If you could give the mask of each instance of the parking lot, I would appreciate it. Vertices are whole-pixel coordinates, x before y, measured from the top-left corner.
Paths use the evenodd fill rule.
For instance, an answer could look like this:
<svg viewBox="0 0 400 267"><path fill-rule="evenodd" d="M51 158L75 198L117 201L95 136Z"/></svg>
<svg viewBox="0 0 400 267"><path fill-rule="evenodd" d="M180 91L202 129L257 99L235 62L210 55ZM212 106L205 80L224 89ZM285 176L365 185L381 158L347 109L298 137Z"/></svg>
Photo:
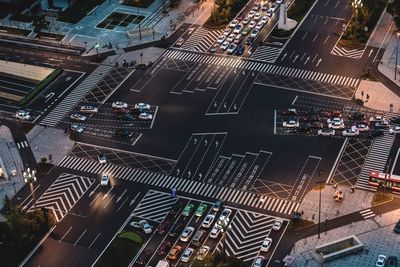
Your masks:
<svg viewBox="0 0 400 267"><path fill-rule="evenodd" d="M0 89L1 87L0 99L3 99L5 101L17 102L23 98L38 82L39 81L34 81L21 78L22 77L11 76L7 74L0 74Z"/></svg>

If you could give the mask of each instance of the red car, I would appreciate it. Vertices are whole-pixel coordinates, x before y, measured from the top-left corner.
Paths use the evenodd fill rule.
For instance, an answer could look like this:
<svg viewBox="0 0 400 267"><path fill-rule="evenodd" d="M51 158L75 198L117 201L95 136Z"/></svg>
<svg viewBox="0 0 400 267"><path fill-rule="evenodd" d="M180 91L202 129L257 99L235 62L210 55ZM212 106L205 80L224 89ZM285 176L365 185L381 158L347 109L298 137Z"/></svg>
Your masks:
<svg viewBox="0 0 400 267"><path fill-rule="evenodd" d="M163 256L167 254L167 253L171 248L171 242L169 241L164 241L160 246L157 252L157 253L159 256Z"/></svg>
<svg viewBox="0 0 400 267"><path fill-rule="evenodd" d="M126 108L120 108L122 109L114 108L113 109L113 113L118 114L126 114L130 113L130 110Z"/></svg>
<svg viewBox="0 0 400 267"><path fill-rule="evenodd" d="M330 118L340 118L342 117L342 113L339 111L329 111L331 112L327 112L327 117Z"/></svg>

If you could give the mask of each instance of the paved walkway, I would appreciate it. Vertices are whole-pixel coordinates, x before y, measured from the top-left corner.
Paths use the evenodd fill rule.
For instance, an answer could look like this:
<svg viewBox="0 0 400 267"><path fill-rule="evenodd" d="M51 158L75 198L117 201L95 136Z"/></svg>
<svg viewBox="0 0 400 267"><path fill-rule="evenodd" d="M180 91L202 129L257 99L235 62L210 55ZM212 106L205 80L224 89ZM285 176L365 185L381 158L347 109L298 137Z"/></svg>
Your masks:
<svg viewBox="0 0 400 267"><path fill-rule="evenodd" d="M400 69L398 68L397 71L396 80L394 79L395 74L394 73L395 68L396 58L397 43L400 41L394 32L390 31L387 37L389 41L388 42L387 47L383 56L381 62L378 67L378 70L398 86L400 86ZM400 66L400 50L399 48L398 55L398 67Z"/></svg>
<svg viewBox="0 0 400 267"><path fill-rule="evenodd" d="M136 61L137 64L144 64L148 65L151 62L155 62L165 51L165 49L153 47L149 47L149 48L142 49L115 55L107 57L103 62L103 64L115 65L115 62L118 62L119 66L122 66L124 59L128 63L133 62L131 61ZM142 57L139 55L143 55Z"/></svg>

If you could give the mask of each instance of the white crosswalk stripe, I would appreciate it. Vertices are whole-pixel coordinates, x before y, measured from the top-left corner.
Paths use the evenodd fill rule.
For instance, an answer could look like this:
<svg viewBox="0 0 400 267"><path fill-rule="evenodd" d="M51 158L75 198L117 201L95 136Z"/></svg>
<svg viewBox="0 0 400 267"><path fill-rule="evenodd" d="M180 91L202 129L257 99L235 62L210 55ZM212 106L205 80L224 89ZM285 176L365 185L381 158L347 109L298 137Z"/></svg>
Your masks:
<svg viewBox="0 0 400 267"><path fill-rule="evenodd" d="M94 71L74 89L70 93L52 110L44 118L44 119L40 121L40 125L53 127L57 125L65 116L91 89L106 75L114 68L111 66L101 65Z"/></svg>
<svg viewBox="0 0 400 267"><path fill-rule="evenodd" d="M360 213L363 217L365 219L371 218L376 216L376 214L370 209L365 209L367 210L360 211Z"/></svg>
<svg viewBox="0 0 400 267"><path fill-rule="evenodd" d="M174 50L168 50L162 55L165 57L186 61L202 63L209 62L210 58L215 59L208 64L212 64L234 68L238 64L245 64L240 68L252 71L257 71L262 70L266 73L271 74L287 76L302 79L306 79L320 82L331 83L343 86L352 87L356 87L360 84L360 79L331 74L321 73L313 71L307 71L284 66L270 65L272 64L252 61L247 59L239 58L241 59L226 57L220 57L216 56L199 54Z"/></svg>
<svg viewBox="0 0 400 267"><path fill-rule="evenodd" d="M385 169L386 163L390 153L393 144L395 139L395 135L384 134L386 135L379 137L375 138L371 147L368 155L356 184L356 187L373 191L376 191L376 187L368 185L369 176L369 172L374 171L383 172Z"/></svg>
<svg viewBox="0 0 400 267"><path fill-rule="evenodd" d="M209 30L203 27L199 27L185 42L181 47L181 49L189 50L193 51L206 52L216 40L223 32L223 30Z"/></svg>
<svg viewBox="0 0 400 267"><path fill-rule="evenodd" d="M31 211L35 209L40 209L44 207L53 213L55 219L58 222L67 215L68 212L82 196L87 190L94 182L94 179L90 179L86 177L77 176L72 174L62 173L54 182L36 202L30 207L28 211Z"/></svg>
<svg viewBox="0 0 400 267"><path fill-rule="evenodd" d="M138 205L133 212L133 215L146 219L158 222L161 222L171 209L171 208L176 201L176 199L172 198L171 195L163 192L150 190L146 194Z"/></svg>
<svg viewBox="0 0 400 267"><path fill-rule="evenodd" d="M216 199L223 199L227 202L235 203L289 215L299 207L299 203L288 201L284 199L275 198L268 196L257 197L256 193L236 189L218 186L214 184L204 183L172 176L149 172L144 170L133 169L123 166L108 164L102 165L96 161L70 156L66 156L59 162L58 166L97 174L105 171L114 177L123 180L128 180L171 189L175 187L178 191L193 194L207 196Z"/></svg>
<svg viewBox="0 0 400 267"><path fill-rule="evenodd" d="M274 63L279 56L282 50L282 48L279 48L267 46L259 46L253 53L251 56L252 59L258 60L271 63Z"/></svg>
<svg viewBox="0 0 400 267"><path fill-rule="evenodd" d="M16 144L18 149L21 149L29 147L29 145L27 141L20 141L22 142L17 142Z"/></svg>

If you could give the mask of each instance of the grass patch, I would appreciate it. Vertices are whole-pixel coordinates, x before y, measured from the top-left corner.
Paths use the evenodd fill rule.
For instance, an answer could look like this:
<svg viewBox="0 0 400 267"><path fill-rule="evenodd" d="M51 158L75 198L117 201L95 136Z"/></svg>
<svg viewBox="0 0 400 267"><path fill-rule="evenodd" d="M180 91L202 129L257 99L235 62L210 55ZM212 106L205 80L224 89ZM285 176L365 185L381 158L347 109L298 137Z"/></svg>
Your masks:
<svg viewBox="0 0 400 267"><path fill-rule="evenodd" d="M104 253L100 258L95 265L95 267L117 267L128 266L131 261L140 249L143 243L143 238L133 232L123 232L116 237ZM140 242L136 241L140 240Z"/></svg>
<svg viewBox="0 0 400 267"><path fill-rule="evenodd" d="M80 21L83 18L92 10L97 6L102 4L105 0L85 0L83 1L76 1L69 7L59 15L58 20L70 23L76 23Z"/></svg>
<svg viewBox="0 0 400 267"><path fill-rule="evenodd" d="M154 1L155 0L124 0L123 3L125 5L131 6L134 7L139 7L146 8L151 5Z"/></svg>
<svg viewBox="0 0 400 267"><path fill-rule="evenodd" d="M52 82L62 74L63 70L59 68L57 68L31 90L25 96L19 103L19 105L23 106L29 103Z"/></svg>
<svg viewBox="0 0 400 267"><path fill-rule="evenodd" d="M32 32L29 30L15 28L4 26L0 26L0 30L5 31L8 33L13 34L25 36L27 36Z"/></svg>

